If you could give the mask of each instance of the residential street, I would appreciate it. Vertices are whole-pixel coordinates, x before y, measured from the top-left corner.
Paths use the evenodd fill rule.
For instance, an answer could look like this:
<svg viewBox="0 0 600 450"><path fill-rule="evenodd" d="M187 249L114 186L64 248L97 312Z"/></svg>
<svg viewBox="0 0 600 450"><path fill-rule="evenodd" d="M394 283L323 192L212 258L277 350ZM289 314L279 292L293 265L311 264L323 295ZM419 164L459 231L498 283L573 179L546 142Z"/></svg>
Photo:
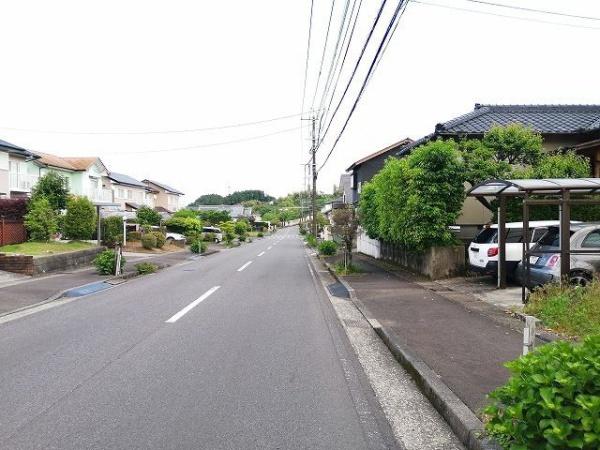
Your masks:
<svg viewBox="0 0 600 450"><path fill-rule="evenodd" d="M0 447L8 449L58 448L63 449L101 448L106 449L196 448L217 449L284 448L363 449L396 448L390 428L321 286L313 281L296 228L290 228L265 239L131 281L123 285L0 325Z"/></svg>

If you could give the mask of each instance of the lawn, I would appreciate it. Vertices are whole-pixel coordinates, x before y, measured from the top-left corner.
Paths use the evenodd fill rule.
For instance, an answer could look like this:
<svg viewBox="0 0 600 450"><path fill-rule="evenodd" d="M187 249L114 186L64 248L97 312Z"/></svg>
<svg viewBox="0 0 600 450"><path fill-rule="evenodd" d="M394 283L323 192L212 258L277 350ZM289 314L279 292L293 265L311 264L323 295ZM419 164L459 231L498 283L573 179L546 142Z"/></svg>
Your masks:
<svg viewBox="0 0 600 450"><path fill-rule="evenodd" d="M51 242L35 242L32 241L23 243L7 245L0 247L0 253L7 253L29 255L37 256L62 253L86 249L94 246L94 244L79 241L61 242L49 241Z"/></svg>
<svg viewBox="0 0 600 450"><path fill-rule="evenodd" d="M584 337L589 335L600 334L600 281L595 281L586 287L560 286L556 284L550 285L535 291L531 294L529 302L524 309L525 313L533 315L541 320L545 326L553 330L572 336Z"/></svg>

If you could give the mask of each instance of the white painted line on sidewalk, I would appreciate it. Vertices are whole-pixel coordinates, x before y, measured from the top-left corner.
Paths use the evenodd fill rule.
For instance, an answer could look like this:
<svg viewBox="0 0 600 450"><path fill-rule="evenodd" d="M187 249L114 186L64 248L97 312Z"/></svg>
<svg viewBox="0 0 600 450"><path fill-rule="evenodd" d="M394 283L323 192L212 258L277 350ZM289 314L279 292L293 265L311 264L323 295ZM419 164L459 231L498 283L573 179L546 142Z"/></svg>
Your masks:
<svg viewBox="0 0 600 450"><path fill-rule="evenodd" d="M250 261L246 263L237 270L239 272L243 271L246 268L251 264L252 264L253 261Z"/></svg>
<svg viewBox="0 0 600 450"><path fill-rule="evenodd" d="M263 251L257 255L259 257L264 255L265 253L265 251Z"/></svg>
<svg viewBox="0 0 600 450"><path fill-rule="evenodd" d="M192 309L220 288L220 286L214 286L197 299L189 304L166 321L166 323L174 323L186 314Z"/></svg>
<svg viewBox="0 0 600 450"><path fill-rule="evenodd" d="M270 246L266 249L269 250L273 249L272 248L272 246Z"/></svg>

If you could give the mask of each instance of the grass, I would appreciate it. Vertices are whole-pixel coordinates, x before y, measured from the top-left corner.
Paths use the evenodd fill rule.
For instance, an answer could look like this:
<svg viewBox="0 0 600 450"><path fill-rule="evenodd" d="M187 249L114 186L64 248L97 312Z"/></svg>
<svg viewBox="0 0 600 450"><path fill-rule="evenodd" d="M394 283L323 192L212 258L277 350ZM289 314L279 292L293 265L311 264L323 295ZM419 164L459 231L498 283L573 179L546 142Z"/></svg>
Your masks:
<svg viewBox="0 0 600 450"><path fill-rule="evenodd" d="M356 266L352 264L349 264L347 268L344 266L343 262L339 262L334 265L334 269L336 273L336 274L344 276L358 273L362 272L361 269Z"/></svg>
<svg viewBox="0 0 600 450"><path fill-rule="evenodd" d="M595 281L586 287L562 286L555 284L548 285L535 291L531 294L529 302L524 308L524 312L535 316L541 320L545 326L560 333L582 337L595 334L600 334L600 281Z"/></svg>
<svg viewBox="0 0 600 450"><path fill-rule="evenodd" d="M7 245L0 247L0 253L7 253L29 255L37 256L44 255L63 253L86 249L94 246L94 244L80 241L60 242L53 241L45 242L30 241L24 243Z"/></svg>

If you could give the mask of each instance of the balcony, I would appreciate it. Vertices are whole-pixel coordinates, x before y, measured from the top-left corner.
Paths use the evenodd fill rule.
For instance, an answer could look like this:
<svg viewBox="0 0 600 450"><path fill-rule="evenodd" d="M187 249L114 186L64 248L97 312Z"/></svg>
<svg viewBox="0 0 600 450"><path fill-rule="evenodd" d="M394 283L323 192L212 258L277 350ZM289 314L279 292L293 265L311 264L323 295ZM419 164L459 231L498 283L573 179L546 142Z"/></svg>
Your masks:
<svg viewBox="0 0 600 450"><path fill-rule="evenodd" d="M107 203L113 202L113 200L112 191L108 189L102 189L100 190L95 190L88 194L88 198L93 202L109 202Z"/></svg>
<svg viewBox="0 0 600 450"><path fill-rule="evenodd" d="M30 192L37 182L40 176L34 175L24 173L10 172L9 177L9 186L11 191Z"/></svg>

